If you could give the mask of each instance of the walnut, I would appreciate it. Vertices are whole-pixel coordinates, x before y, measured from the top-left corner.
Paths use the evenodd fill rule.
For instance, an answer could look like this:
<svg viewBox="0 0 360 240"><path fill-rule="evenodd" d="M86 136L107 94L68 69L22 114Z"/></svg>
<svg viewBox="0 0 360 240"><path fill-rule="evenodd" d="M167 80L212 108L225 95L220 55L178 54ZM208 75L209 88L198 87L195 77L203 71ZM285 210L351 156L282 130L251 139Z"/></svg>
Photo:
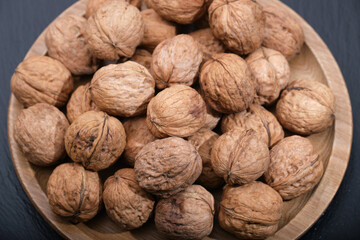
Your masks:
<svg viewBox="0 0 360 240"><path fill-rule="evenodd" d="M183 191L167 199L160 200L155 211L155 223L157 230L166 235L170 239L202 239L211 233L213 226L213 221L215 212L214 207L214 197L202 187L198 185L191 185Z"/></svg>
<svg viewBox="0 0 360 240"><path fill-rule="evenodd" d="M110 3L115 0L88 0L87 6L86 9L85 17L88 18L93 14L100 8L105 5ZM124 0L127 2L136 7L140 9L142 0Z"/></svg>
<svg viewBox="0 0 360 240"><path fill-rule="evenodd" d="M285 57L278 51L262 47L250 54L246 59L246 61L252 74L254 79L257 92L255 99L255 102L262 105L263 104L270 105L275 102L278 98L281 90L285 88L288 84L290 79L290 69L289 64Z"/></svg>
<svg viewBox="0 0 360 240"><path fill-rule="evenodd" d="M220 136L214 143L211 154L211 162L214 172L219 176L223 177L227 184L231 185L240 184L238 185L249 183L259 178L267 169L270 161L268 145L260 139L260 136L252 129L244 130L238 129L234 129Z"/></svg>
<svg viewBox="0 0 360 240"><path fill-rule="evenodd" d="M152 58L152 54L146 50L142 49L137 49L132 57L131 57L130 61L136 62L137 63L143 66L149 71L150 71L151 67Z"/></svg>
<svg viewBox="0 0 360 240"><path fill-rule="evenodd" d="M57 107L61 107L65 105L74 86L73 83L73 79L70 72L61 62L46 56L33 56L26 59L18 65L11 79L11 89L18 101L24 105L24 107L28 107L38 103L47 103Z"/></svg>
<svg viewBox="0 0 360 240"><path fill-rule="evenodd" d="M14 137L19 147L29 161L35 165L44 166L48 166L57 163L65 157L64 136L69 124L64 114L54 106L44 103L38 103L26 109L23 109L17 118L14 130Z"/></svg>
<svg viewBox="0 0 360 240"><path fill-rule="evenodd" d="M184 85L175 85L162 91L151 100L147 109L147 124L150 130L156 137L161 138L167 136L188 137L196 132L205 125L206 117L206 107L205 103L198 92L192 88Z"/></svg>
<svg viewBox="0 0 360 240"><path fill-rule="evenodd" d="M267 185L261 182L253 182L246 185L236 187L226 186L220 203L219 218L219 225L225 230L233 234L238 238L243 239L263 239L274 234L277 231L281 215L283 204L281 197L276 191Z"/></svg>
<svg viewBox="0 0 360 240"><path fill-rule="evenodd" d="M141 43L144 32L144 24L139 10L135 7L122 0L117 0L109 3L100 8L88 19L88 23L86 27L85 36L90 49L95 57L103 60L116 61L121 57L125 57L130 58L134 53L137 46Z"/></svg>
<svg viewBox="0 0 360 240"><path fill-rule="evenodd" d="M102 68L95 73L91 82L90 89L91 95L93 100L98 107L100 109L112 115L127 117L135 116L143 114L146 110L147 105L155 93L155 81L151 75L145 67L137 63L130 61L120 64L111 64Z"/></svg>
<svg viewBox="0 0 360 240"><path fill-rule="evenodd" d="M163 139L156 140L144 146L136 156L135 167L134 167L137 180L142 188L155 195L165 198L169 197L183 190L195 182L201 173L202 169L202 161L200 156L192 144L181 138L175 137L171 137Z"/></svg>
<svg viewBox="0 0 360 240"><path fill-rule="evenodd" d="M236 53L244 55L250 53L261 46L264 36L265 15L262 10L262 6L253 0L214 0L210 6L208 11L209 13L209 23L215 37L222 41L229 49Z"/></svg>
<svg viewBox="0 0 360 240"><path fill-rule="evenodd" d="M151 71L155 79L157 88L162 89L175 84L182 84L190 86L194 83L194 80L198 73L199 67L202 61L203 55L198 43L190 35L182 34L173 38L165 40L158 45L154 51L152 60Z"/></svg>
<svg viewBox="0 0 360 240"><path fill-rule="evenodd" d="M259 105L251 105L247 110L237 113L228 115L223 118L221 124L221 129L223 133L230 131L236 128L244 130L250 129L254 129L259 135L264 142L270 147L274 146L279 141L284 138L284 132L280 124L274 115L261 106Z"/></svg>
<svg viewBox="0 0 360 240"><path fill-rule="evenodd" d="M97 214L101 207L102 201L102 187L98 173L85 170L80 164L74 163L65 163L56 167L50 176L47 185L47 194L49 203L52 211L61 216L66 217L73 221L74 223L87 221L93 218Z"/></svg>
<svg viewBox="0 0 360 240"><path fill-rule="evenodd" d="M264 8L265 22L264 37L263 46L269 48L274 49L280 52L289 60L293 58L297 54L299 54L304 43L304 39L305 39L303 30L299 23L291 16L287 12L275 7L269 6Z"/></svg>
<svg viewBox="0 0 360 240"><path fill-rule="evenodd" d="M335 117L335 98L331 90L325 85L319 82L303 79L299 79L290 83L288 87L282 92L281 97L276 106L276 115L279 121L286 129L299 134L308 135L314 133L322 132L333 124Z"/></svg>
<svg viewBox="0 0 360 240"><path fill-rule="evenodd" d="M246 109L253 101L255 93L255 89L251 79L251 73L245 61L240 57L234 54L224 54L217 54L204 64L201 70L200 77L200 85L203 92L205 101L210 105L210 107L219 112L228 114L238 112Z"/></svg>
<svg viewBox="0 0 360 240"><path fill-rule="evenodd" d="M293 136L285 138L272 148L270 152L270 164L267 172L265 172L265 180L270 186L279 192L283 199L289 200L299 196L313 189L319 182L323 174L324 169L322 162L319 158L319 156L314 149L309 139L294 135Z"/></svg>
<svg viewBox="0 0 360 240"><path fill-rule="evenodd" d="M66 132L65 139L65 148L70 158L75 162L82 163L85 168L96 171L102 170L109 167L111 165L119 158L123 151L126 143L126 137L124 129L120 121L113 117L109 116L105 112L88 111L77 118L70 126Z"/></svg>
<svg viewBox="0 0 360 240"><path fill-rule="evenodd" d="M149 218L152 213L155 203L155 202L152 196L144 191L139 185L136 180L135 174L133 169L120 169L112 176L107 179L104 185L103 199L108 216L124 230L130 230L141 227Z"/></svg>

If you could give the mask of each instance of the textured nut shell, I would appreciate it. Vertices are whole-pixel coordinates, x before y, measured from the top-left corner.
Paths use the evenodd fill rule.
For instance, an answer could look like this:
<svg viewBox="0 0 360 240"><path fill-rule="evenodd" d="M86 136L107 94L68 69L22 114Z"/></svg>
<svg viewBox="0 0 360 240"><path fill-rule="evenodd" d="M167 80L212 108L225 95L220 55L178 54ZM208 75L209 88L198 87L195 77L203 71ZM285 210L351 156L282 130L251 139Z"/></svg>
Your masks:
<svg viewBox="0 0 360 240"><path fill-rule="evenodd" d="M33 56L26 59L18 65L11 79L11 89L16 98L26 107L32 106L37 103L47 103L57 107L61 107L65 105L74 87L73 84L73 79L70 72L61 62L46 56Z"/></svg>
<svg viewBox="0 0 360 240"><path fill-rule="evenodd" d="M249 183L259 178L267 170L270 160L268 147L266 143L260 139L257 133L252 129L246 130L244 131L240 129L234 129L220 136L214 143L211 154L211 162L214 172L219 176L224 178L227 184L231 185L240 184L238 185Z"/></svg>
<svg viewBox="0 0 360 240"><path fill-rule="evenodd" d="M172 136L187 137L193 134L205 125L206 117L206 107L205 103L197 91L185 85L175 85L162 91L150 101L147 111L147 123L150 130L156 137Z"/></svg>
<svg viewBox="0 0 360 240"><path fill-rule="evenodd" d="M234 54L217 54L204 64L201 70L200 77L200 82L201 88L204 93L204 100L215 110L222 113L235 113L246 109L253 101L255 93L255 89L251 79L251 73L245 61L240 57Z"/></svg>
<svg viewBox="0 0 360 240"><path fill-rule="evenodd" d="M322 162L319 159L319 155L315 152L311 143L308 139L296 135L285 138L273 147L270 153L270 164L268 170L265 174L265 179L268 184L280 193L284 200L289 200L299 196L313 189L319 182L324 171Z"/></svg>
<svg viewBox="0 0 360 240"><path fill-rule="evenodd" d="M281 197L276 191L267 185L261 182L253 182L244 186L234 187L226 186L220 203L219 218L220 226L225 230L233 234L240 239L263 239L273 234L277 231L281 215L283 204Z"/></svg>
<svg viewBox="0 0 360 240"><path fill-rule="evenodd" d="M26 109L22 110L16 121L14 132L14 137L20 148L30 162L36 165L42 166L46 166L54 164L65 157L64 136L69 124L64 114L55 107L51 105L43 103L38 103Z"/></svg>
<svg viewBox="0 0 360 240"><path fill-rule="evenodd" d="M152 58L152 54L146 50L142 49L137 49L132 57L131 57L130 61L136 62L137 63L143 66L149 71L150 71L151 67Z"/></svg>
<svg viewBox="0 0 360 240"><path fill-rule="evenodd" d="M93 100L99 109L106 112L111 115L127 117L135 116L143 114L146 110L147 105L155 93L155 81L145 67L137 63L130 61L124 63L107 65L96 72L91 82L91 95Z"/></svg>
<svg viewBox="0 0 360 240"><path fill-rule="evenodd" d="M304 43L304 33L302 28L298 22L286 12L278 8L269 6L264 8L265 22L264 37L263 46L269 48L274 49L280 52L289 60L293 58L297 54L299 54Z"/></svg>
<svg viewBox="0 0 360 240"><path fill-rule="evenodd" d="M66 132L65 139L65 147L69 156L73 161L82 163L85 168L97 171L102 170L110 166L119 158L123 151L126 143L126 137L124 129L120 121L113 117L109 116L103 112L89 111L79 116L70 126Z"/></svg>
<svg viewBox="0 0 360 240"><path fill-rule="evenodd" d="M322 83L305 79L301 79L291 82L289 85L282 93L276 107L276 116L283 127L293 132L305 135L321 132L333 125L335 117L335 98L330 88L323 84Z"/></svg>
<svg viewBox="0 0 360 240"><path fill-rule="evenodd" d="M201 173L202 169L202 161L200 156L192 144L181 138L175 137L170 137L163 139L154 141L144 146L136 156L135 167L135 174L140 186L152 194L165 198L175 194L183 190L195 182Z"/></svg>
<svg viewBox="0 0 360 240"><path fill-rule="evenodd" d="M171 239L202 239L211 233L213 226L213 220L215 211L214 208L214 199L212 195L202 187L198 185L191 185L183 191L167 199L160 200L156 208L155 215L155 223L157 230L166 235Z"/></svg>
<svg viewBox="0 0 360 240"><path fill-rule="evenodd" d="M87 6L86 9L85 17L88 18L100 8L105 5L110 3L111 2L115 0L88 0ZM136 7L140 9L142 0L123 0L125 1Z"/></svg>
<svg viewBox="0 0 360 240"><path fill-rule="evenodd" d="M261 106L259 105L251 105L247 110L237 113L228 115L223 118L221 124L221 129L223 133L230 131L235 128L245 130L250 129L254 129L259 135L263 141L271 147L284 138L284 132L280 124L274 115Z"/></svg>
<svg viewBox="0 0 360 240"><path fill-rule="evenodd" d="M260 47L263 41L264 35L265 16L262 10L262 6L256 3L256 1L250 0L214 0L210 6L208 11L209 13L209 23L215 37L222 41L229 49L236 53L245 55Z"/></svg>
<svg viewBox="0 0 360 240"><path fill-rule="evenodd" d="M102 186L99 178L98 173L85 170L80 164L74 163L64 163L55 168L48 180L47 187L47 194L49 203L52 210L57 214L64 217L69 217L74 222L87 221L93 218L98 212L101 206L102 200Z"/></svg>
<svg viewBox="0 0 360 240"><path fill-rule="evenodd" d="M190 36L185 34L181 34L173 38L161 42L156 48L153 53L151 68L151 72L155 79L157 88L162 89L177 84L192 85L196 76L197 76L200 65L202 61L203 55L198 43Z"/></svg>
<svg viewBox="0 0 360 240"><path fill-rule="evenodd" d="M149 218L154 208L155 202L152 196L144 191L138 184L136 180L135 174L133 169L120 169L112 176L107 179L104 185L103 199L108 216L124 230L130 230L141 227Z"/></svg>

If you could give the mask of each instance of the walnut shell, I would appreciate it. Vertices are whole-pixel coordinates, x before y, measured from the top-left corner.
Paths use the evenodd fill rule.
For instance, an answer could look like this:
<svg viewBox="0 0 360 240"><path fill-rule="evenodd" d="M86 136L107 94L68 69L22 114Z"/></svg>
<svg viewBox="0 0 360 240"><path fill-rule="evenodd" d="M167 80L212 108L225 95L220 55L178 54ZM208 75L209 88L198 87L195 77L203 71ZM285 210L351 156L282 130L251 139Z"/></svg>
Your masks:
<svg viewBox="0 0 360 240"><path fill-rule="evenodd" d="M238 112L246 109L254 101L255 89L251 77L251 73L245 61L240 57L234 54L217 54L204 64L201 70L200 77L200 85L203 92L205 101L210 105L210 107L219 112L228 114Z"/></svg>
<svg viewBox="0 0 360 240"><path fill-rule="evenodd" d="M264 37L263 46L269 48L274 49L280 52L290 61L295 55L300 53L302 47L305 39L303 30L302 28L295 18L294 18L286 12L276 7L268 6L263 9L266 20L265 21Z"/></svg>
<svg viewBox="0 0 360 240"><path fill-rule="evenodd" d="M87 6L86 9L85 18L88 18L100 8L105 5L110 3L115 0L88 0ZM123 0L125 1L136 7L140 9L141 7L141 0Z"/></svg>
<svg viewBox="0 0 360 240"><path fill-rule="evenodd" d="M16 120L14 131L14 137L19 147L29 161L35 165L44 166L48 166L57 163L65 157L65 152L64 139L65 133L69 125L68 121L63 113L54 106L44 103L38 103L26 109L23 109Z"/></svg>
<svg viewBox="0 0 360 240"><path fill-rule="evenodd" d="M160 43L154 50L151 67L151 72L155 79L157 88L162 89L177 84L182 84L190 86L194 83L194 80L198 73L200 65L202 61L203 55L198 43L190 36L185 34L181 34Z"/></svg>
<svg viewBox="0 0 360 240"><path fill-rule="evenodd" d="M280 195L273 189L267 185L261 182L253 182L246 185L236 187L226 186L222 196L222 201L220 202L219 221L220 226L225 230L233 234L238 238L243 239L263 239L274 234L277 231L282 212L283 202Z"/></svg>
<svg viewBox="0 0 360 240"><path fill-rule="evenodd" d="M261 106L259 105L250 105L249 109L238 113L228 115L223 118L221 124L221 129L223 133L230 131L236 128L244 130L250 129L254 129L259 135L262 140L270 147L274 146L279 141L284 138L284 132L280 124L274 115Z"/></svg>
<svg viewBox="0 0 360 240"><path fill-rule="evenodd" d="M264 38L264 33L265 17L262 6L253 0L214 0L208 9L209 15L209 23L215 37L222 41L230 50L239 54L245 55L255 50L261 46Z"/></svg>
<svg viewBox="0 0 360 240"><path fill-rule="evenodd" d="M288 62L284 56L278 51L262 47L261 47L249 55L246 59L246 61L253 76L257 92L255 98L255 103L262 104L270 105L275 102L278 98L281 91L283 89L288 85L290 78L290 67Z"/></svg>
<svg viewBox="0 0 360 240"><path fill-rule="evenodd" d="M135 7L122 0L115 0L101 7L88 19L88 23L86 27L85 36L90 49L95 57L103 60L116 61L121 57L125 57L130 58L134 53L137 46L141 43L144 32L144 24L139 10Z"/></svg>
<svg viewBox="0 0 360 240"><path fill-rule="evenodd" d="M97 214L101 207L102 199L102 187L98 173L85 170L80 164L74 163L65 163L56 167L50 176L47 185L47 194L49 203L52 211L61 216L70 218L74 223L87 221L93 218Z"/></svg>
<svg viewBox="0 0 360 240"><path fill-rule="evenodd" d="M143 114L146 110L147 105L155 93L155 81L151 75L145 67L137 63L130 61L120 64L111 64L102 68L95 73L91 82L90 89L92 98L99 109L108 113L109 114L117 116L130 117Z"/></svg>
<svg viewBox="0 0 360 240"><path fill-rule="evenodd" d="M205 125L206 117L206 107L205 103L197 91L185 85L175 85L162 91L153 98L150 102L147 111L147 124L150 130L156 137L161 138L165 136L169 136L188 137L196 132Z"/></svg>
<svg viewBox="0 0 360 240"><path fill-rule="evenodd" d="M211 233L213 226L213 221L215 212L214 207L214 197L202 187L198 185L191 185L183 191L167 199L160 200L155 211L155 223L157 230L166 235L170 239L202 239Z"/></svg>
<svg viewBox="0 0 360 240"><path fill-rule="evenodd" d="M137 63L143 66L149 71L150 71L151 67L152 58L152 54L146 50L142 49L137 49L132 57L131 57L130 61L136 62Z"/></svg>
<svg viewBox="0 0 360 240"><path fill-rule="evenodd" d="M108 216L124 230L132 230L141 227L150 217L154 208L155 202L152 196L143 190L137 183L134 170L129 168L118 170L115 174L107 179L104 185L103 199Z"/></svg>
<svg viewBox="0 0 360 240"><path fill-rule="evenodd" d="M73 83L73 79L69 70L59 61L46 56L33 56L27 58L18 65L11 79L11 88L13 93L19 102L21 102L26 108L37 103L47 103L57 107L61 107L65 105L74 87Z"/></svg>
<svg viewBox="0 0 360 240"><path fill-rule="evenodd" d="M120 121L113 117L109 116L105 112L88 111L77 118L70 126L66 132L65 139L65 148L70 158L75 162L82 163L85 168L96 171L102 170L115 163L122 153L126 143L126 137L124 129Z"/></svg>
<svg viewBox="0 0 360 240"><path fill-rule="evenodd" d="M300 134L307 135L324 131L333 124L335 117L335 98L330 88L323 84L322 83L305 79L299 79L290 83L286 89L282 93L276 107L276 115L282 126L291 131Z"/></svg>
<svg viewBox="0 0 360 240"><path fill-rule="evenodd" d="M268 146L265 142L261 140L258 134L252 129L245 130L238 129L234 129L220 136L214 143L211 154L211 162L214 172L219 176L224 178L227 184L231 185L240 184L238 185L249 183L259 178L267 170L270 159Z"/></svg>
<svg viewBox="0 0 360 240"><path fill-rule="evenodd" d="M156 140L144 146L136 156L135 167L134 167L137 180L142 188L155 195L165 198L169 197L183 190L194 183L201 173L202 169L202 161L200 156L192 144L182 138L174 137L170 137L164 139Z"/></svg>
<svg viewBox="0 0 360 240"><path fill-rule="evenodd" d="M319 158L319 156L314 149L309 139L294 135L293 136L285 138L272 148L270 152L270 164L267 172L265 172L265 180L270 186L279 192L283 199L288 200L295 198L313 189L320 181L324 170L322 162Z"/></svg>

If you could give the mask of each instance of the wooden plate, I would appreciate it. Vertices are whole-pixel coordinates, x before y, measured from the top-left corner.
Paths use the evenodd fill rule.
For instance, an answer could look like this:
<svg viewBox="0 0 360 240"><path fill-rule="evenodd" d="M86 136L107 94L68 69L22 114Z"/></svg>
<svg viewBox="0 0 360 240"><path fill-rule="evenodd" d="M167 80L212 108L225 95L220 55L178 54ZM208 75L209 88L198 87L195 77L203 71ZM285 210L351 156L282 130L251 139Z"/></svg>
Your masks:
<svg viewBox="0 0 360 240"><path fill-rule="evenodd" d="M304 77L327 84L332 90L336 98L336 117L334 126L326 131L309 137L319 154L326 168L323 178L315 190L305 195L285 203L282 220L278 232L268 239L294 239L300 236L314 224L330 203L342 181L349 160L353 131L351 106L347 89L338 65L327 47L315 31L298 15L278 0L257 0L264 5L274 5L289 12L301 23L305 33L305 44L300 55L291 61L291 80L300 77ZM50 209L46 195L46 185L53 168L45 168L37 167L29 163L18 148L13 136L15 121L23 106L11 94L8 116L8 130L10 147L13 163L20 181L29 198L40 213L50 224L54 228L63 236L70 239L164 239L156 231L152 220L139 229L131 232L123 232L108 218L103 210L91 221L74 225L53 213ZM25 58L35 55L45 55L47 51L44 40L44 31L35 42L27 54ZM84 15L86 3L85 0L76 3L61 14L59 18L71 14ZM213 232L208 239L235 239L231 234L225 233L216 222Z"/></svg>

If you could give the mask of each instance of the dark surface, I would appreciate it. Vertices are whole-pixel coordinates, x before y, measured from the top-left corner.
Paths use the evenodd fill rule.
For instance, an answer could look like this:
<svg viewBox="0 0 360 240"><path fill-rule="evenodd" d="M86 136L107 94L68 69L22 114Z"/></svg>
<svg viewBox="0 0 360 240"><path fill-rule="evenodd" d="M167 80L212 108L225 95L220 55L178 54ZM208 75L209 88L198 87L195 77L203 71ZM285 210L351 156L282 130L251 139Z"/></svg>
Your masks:
<svg viewBox="0 0 360 240"><path fill-rule="evenodd" d="M8 147L7 130L7 112L10 93L10 78L18 63L20 63L28 50L37 37L52 20L76 0L0 0L0 94L0 134L0 239L57 239L61 238L47 223L40 215L33 206L20 185L13 167ZM349 90L353 109L354 123L354 136L352 152L347 172L339 190L330 206L317 223L304 235L302 239L360 239L360 161L359 157L360 153L360 86L360 0L303 0L299 1L291 0L283 0L308 21L324 40L335 57L342 71Z"/></svg>

